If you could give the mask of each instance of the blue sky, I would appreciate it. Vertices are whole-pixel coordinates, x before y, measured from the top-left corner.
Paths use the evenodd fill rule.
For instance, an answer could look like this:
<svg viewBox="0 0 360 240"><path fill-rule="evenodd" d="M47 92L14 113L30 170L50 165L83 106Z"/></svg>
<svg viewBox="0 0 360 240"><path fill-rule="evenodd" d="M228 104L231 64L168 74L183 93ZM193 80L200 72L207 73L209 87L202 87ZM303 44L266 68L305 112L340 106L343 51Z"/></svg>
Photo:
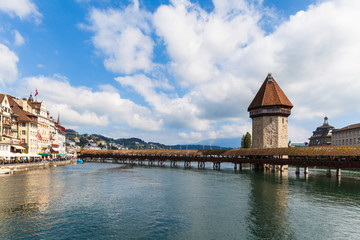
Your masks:
<svg viewBox="0 0 360 240"><path fill-rule="evenodd" d="M289 139L295 142L306 142L317 126L321 125L325 116L329 117L329 123L338 128L358 122L360 110L358 106L360 83L357 79L360 51L359 0L252 0L229 0L199 1L179 0L168 1L57 0L50 1L30 0L2 0L0 4L0 91L22 98L38 89L38 100L44 100L53 117L60 115L62 124L67 128L72 128L82 133L99 133L114 138L135 137L167 144L194 143L209 139L240 138L247 131L251 132L251 121L248 117L247 108L268 73L272 74L294 105L293 112L289 119Z"/></svg>

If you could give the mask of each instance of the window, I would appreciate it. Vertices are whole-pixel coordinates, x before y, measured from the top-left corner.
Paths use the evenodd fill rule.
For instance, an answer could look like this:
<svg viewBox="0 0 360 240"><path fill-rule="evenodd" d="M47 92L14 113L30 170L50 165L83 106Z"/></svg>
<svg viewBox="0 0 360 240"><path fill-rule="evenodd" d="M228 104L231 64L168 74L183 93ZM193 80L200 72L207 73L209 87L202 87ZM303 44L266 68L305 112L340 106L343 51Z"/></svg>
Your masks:
<svg viewBox="0 0 360 240"><path fill-rule="evenodd" d="M22 122L21 126L24 127L26 127L26 123L24 122Z"/></svg>
<svg viewBox="0 0 360 240"><path fill-rule="evenodd" d="M272 118L270 116L270 123L272 123Z"/></svg>
<svg viewBox="0 0 360 240"><path fill-rule="evenodd" d="M22 130L21 133L22 135L26 135L26 131L24 130Z"/></svg>
<svg viewBox="0 0 360 240"><path fill-rule="evenodd" d="M284 118L282 118L282 122L284 125Z"/></svg>

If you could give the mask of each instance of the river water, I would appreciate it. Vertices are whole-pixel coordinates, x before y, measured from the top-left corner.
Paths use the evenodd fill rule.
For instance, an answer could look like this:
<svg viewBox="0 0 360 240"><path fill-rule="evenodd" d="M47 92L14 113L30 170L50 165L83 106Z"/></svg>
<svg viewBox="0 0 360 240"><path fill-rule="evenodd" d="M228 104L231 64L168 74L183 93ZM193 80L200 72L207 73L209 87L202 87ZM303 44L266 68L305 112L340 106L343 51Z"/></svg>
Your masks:
<svg viewBox="0 0 360 240"><path fill-rule="evenodd" d="M311 169L308 177L301 175L297 177L291 168L288 174L282 175L245 170L234 172L231 165L223 164L220 171L209 169L204 170L163 167L144 167L105 163L89 163L81 165L71 165L16 173L12 175L0 176L0 239L360 239L360 174L344 172L340 182L335 177L327 178L324 171Z"/></svg>

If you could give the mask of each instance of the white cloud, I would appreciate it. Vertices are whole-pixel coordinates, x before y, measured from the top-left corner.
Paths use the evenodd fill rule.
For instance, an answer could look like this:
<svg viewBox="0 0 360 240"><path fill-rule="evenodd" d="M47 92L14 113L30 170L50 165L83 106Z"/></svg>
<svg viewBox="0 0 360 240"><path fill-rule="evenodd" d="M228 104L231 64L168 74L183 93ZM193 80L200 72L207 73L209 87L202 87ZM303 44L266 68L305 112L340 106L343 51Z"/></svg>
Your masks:
<svg viewBox="0 0 360 240"><path fill-rule="evenodd" d="M150 27L148 23L150 14L143 10L139 9L139 5L137 1L134 1L133 5L129 5L126 9L118 10L110 9L105 11L94 9L91 11L89 20L91 25L88 28L95 33L93 40L95 47L101 51L105 57L104 64L107 69L113 72L130 74L139 70L149 71L152 66L151 60L154 43L150 36L146 35L150 32Z"/></svg>
<svg viewBox="0 0 360 240"><path fill-rule="evenodd" d="M268 72L272 72L275 78L294 105L292 118L297 125L289 126L289 132L294 141L309 137L309 131L298 126L302 121L327 115L340 116L345 113L360 114L360 109L357 105L360 99L358 92L360 83L357 79L358 66L357 62L360 55L360 29L358 25L360 18L360 0L335 0L323 1L299 12L282 23L277 22L277 26L273 32L267 33L261 28L261 21L270 10L262 7L262 1L215 0L213 12L206 12L197 5L185 0L174 0L168 5L162 5L152 14L140 9L137 1L125 9L93 10L90 16L91 29L95 34L92 40L95 46L105 57L104 66L111 71L126 74L115 79L124 87L131 87L146 101L147 105L156 118L163 120L163 126L172 129L179 129L179 136L189 139L233 137L241 136L249 126L247 108ZM165 47L168 62L160 63L163 75L172 74L169 81L154 69L155 63L151 63L154 46ZM156 41L151 39L155 33Z"/></svg>
<svg viewBox="0 0 360 240"><path fill-rule="evenodd" d="M26 19L24 18L32 17L34 18L36 22L40 22L41 20L42 15L38 12L36 5L30 0L1 0L0 3L0 11L4 12L12 16L16 15L17 16L21 19Z"/></svg>
<svg viewBox="0 0 360 240"><path fill-rule="evenodd" d="M25 42L25 41L22 35L16 30L13 31L15 43L16 46L22 46Z"/></svg>
<svg viewBox="0 0 360 240"><path fill-rule="evenodd" d="M0 84L4 86L8 83L12 83L16 81L18 74L17 63L19 59L18 58L16 54L10 50L9 49L9 48L2 44L0 44Z"/></svg>
<svg viewBox="0 0 360 240"><path fill-rule="evenodd" d="M32 89L37 88L39 94L38 99L44 99L52 114L61 113L62 123L74 126L78 125L97 126L106 126L113 125L113 127L117 125L126 124L132 128L150 131L159 130L162 124L161 120L154 119L150 111L144 107L137 105L131 101L126 99L122 99L117 92L104 90L100 91L94 91L85 87L77 87L71 86L67 79L61 76L47 77L43 76L25 78L22 80L23 92L28 91L25 89Z"/></svg>
<svg viewBox="0 0 360 240"><path fill-rule="evenodd" d="M174 98L170 98L166 94L157 92L155 88L168 88L167 82L163 83L158 81L153 81L145 76L143 75L134 75L136 76L121 77L115 78L122 86L130 86L134 88L150 105L153 109L155 114L159 115L165 120L165 124L172 128L190 128L198 130L203 130L209 128L209 121L205 119L201 119L198 117L200 110L193 104L191 104L188 97L179 98L179 97Z"/></svg>

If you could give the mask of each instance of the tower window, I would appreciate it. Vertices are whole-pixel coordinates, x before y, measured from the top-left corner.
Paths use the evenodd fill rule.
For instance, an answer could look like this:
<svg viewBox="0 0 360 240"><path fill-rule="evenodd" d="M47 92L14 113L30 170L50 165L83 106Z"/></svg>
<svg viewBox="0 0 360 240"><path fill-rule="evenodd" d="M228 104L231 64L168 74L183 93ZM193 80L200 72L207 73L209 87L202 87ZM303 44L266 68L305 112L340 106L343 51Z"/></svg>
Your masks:
<svg viewBox="0 0 360 240"><path fill-rule="evenodd" d="M272 118L270 116L270 123L272 123Z"/></svg>
<svg viewBox="0 0 360 240"><path fill-rule="evenodd" d="M282 118L282 122L284 125L284 118Z"/></svg>

